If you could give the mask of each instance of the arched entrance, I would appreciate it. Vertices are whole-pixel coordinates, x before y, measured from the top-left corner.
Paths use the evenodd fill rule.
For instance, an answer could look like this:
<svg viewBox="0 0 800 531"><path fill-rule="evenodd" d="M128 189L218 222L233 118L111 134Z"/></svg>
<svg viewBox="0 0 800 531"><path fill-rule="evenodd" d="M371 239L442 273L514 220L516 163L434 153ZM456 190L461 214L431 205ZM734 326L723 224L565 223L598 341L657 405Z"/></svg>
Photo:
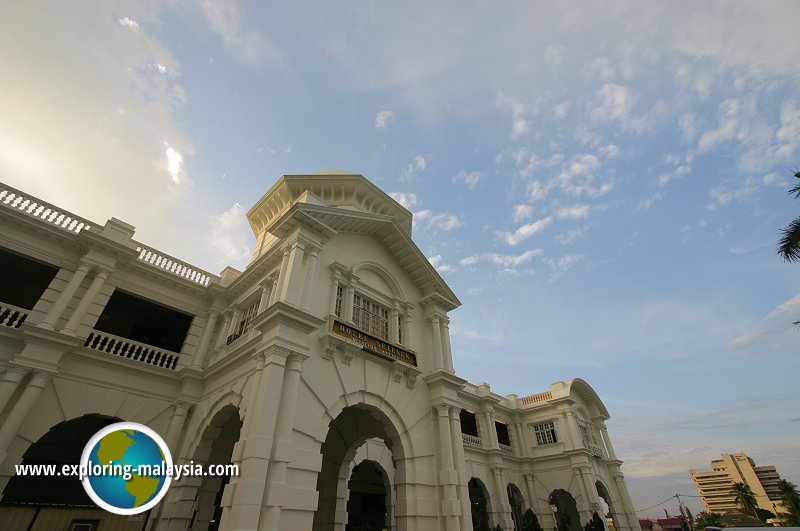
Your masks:
<svg viewBox="0 0 800 531"><path fill-rule="evenodd" d="M349 498L347 504L347 520L346 531L381 531L389 528L391 519L389 512L390 508L389 493L390 487L387 475L379 464L373 461L365 460L354 467L348 483Z"/></svg>
<svg viewBox="0 0 800 531"><path fill-rule="evenodd" d="M473 477L468 484L468 489L471 508L473 527L474 531L489 531L489 497L487 489L481 480Z"/></svg>
<svg viewBox="0 0 800 531"><path fill-rule="evenodd" d="M613 503L612 499L607 489L603 483L599 481L595 483L598 495L605 504L603 514L600 515L605 522L610 515L615 529L617 530L621 529L620 524L622 523L618 518Z"/></svg>
<svg viewBox="0 0 800 531"><path fill-rule="evenodd" d="M77 477L66 475L41 474L28 476L12 476L6 486L0 504L0 522L25 522L22 528L32 529L38 520L46 519L56 525L69 526L71 521L70 510L79 507L94 518L100 518L111 525L113 521L124 522L126 517L115 515L97 508L95 514L86 512L97 506L89 497ZM55 466L55 470L60 471L64 465L78 465L84 448L91 437L101 429L122 420L117 418L98 414L88 414L58 423L28 448L23 457L21 465Z"/></svg>
<svg viewBox="0 0 800 531"><path fill-rule="evenodd" d="M550 493L549 502L555 514L555 518L557 526L557 531L581 531L582 529L579 515L574 497L567 491L562 489L558 489Z"/></svg>
<svg viewBox="0 0 800 531"><path fill-rule="evenodd" d="M225 465L230 463L234 445L239 439L242 422L239 417L238 410L235 406L226 406L216 413L210 424L205 430L200 444L195 452L194 462L206 465ZM188 529L194 531L218 531L222 513L221 500L224 488L230 478L226 476L205 476L202 481L196 493L192 518Z"/></svg>
<svg viewBox="0 0 800 531"><path fill-rule="evenodd" d="M405 499L403 495L397 496L394 491L396 486L390 484L389 476L395 476L397 464L405 458L405 453L397 430L385 413L373 406L361 404L345 408L330 424L327 436L321 447L321 453L323 457L321 470L318 475L317 488L319 495L318 508L314 515L313 531L333 531L385 529L389 530L397 528L396 517L391 508L391 499ZM380 439L390 453L392 470L388 472L376 463L361 461L356 468L352 466L358 450L370 439ZM371 516L368 520L356 516L355 509L358 504L367 506ZM375 527L380 511L383 511L382 527Z"/></svg>
<svg viewBox="0 0 800 531"><path fill-rule="evenodd" d="M508 497L511 508L512 518L514 523L515 531L521 531L522 527L523 513L524 499L520 490L515 484L508 484L507 489Z"/></svg>

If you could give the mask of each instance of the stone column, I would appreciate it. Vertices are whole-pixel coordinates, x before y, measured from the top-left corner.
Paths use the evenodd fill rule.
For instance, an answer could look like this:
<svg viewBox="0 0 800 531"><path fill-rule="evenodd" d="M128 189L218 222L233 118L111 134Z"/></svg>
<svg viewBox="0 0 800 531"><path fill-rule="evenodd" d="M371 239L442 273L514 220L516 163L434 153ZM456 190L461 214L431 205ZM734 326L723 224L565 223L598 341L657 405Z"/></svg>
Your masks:
<svg viewBox="0 0 800 531"><path fill-rule="evenodd" d="M269 459L276 431L276 425L287 352L280 347L271 346L256 355L257 366L253 378L254 382L251 390L240 439L234 446L232 461L239 465L240 476L232 479L226 487L222 498L223 514L220 529L257 529L263 502L266 478L271 465Z"/></svg>
<svg viewBox="0 0 800 531"><path fill-rule="evenodd" d="M283 300L282 294L284 293L286 281L289 275L288 266L289 258L292 248L288 245L283 246L283 255L281 265L279 269L275 297L271 302L276 302L279 300Z"/></svg>
<svg viewBox="0 0 800 531"><path fill-rule="evenodd" d="M611 442L607 428L604 422L600 422L598 427L607 452L608 459L616 460L617 457Z"/></svg>
<svg viewBox="0 0 800 531"><path fill-rule="evenodd" d="M338 289L340 281L339 273L333 271L332 275L332 279L330 288L329 307L329 313L336 316L336 306ZM342 300L342 306L340 310L340 314L342 314L337 317L344 318L344 300Z"/></svg>
<svg viewBox="0 0 800 531"><path fill-rule="evenodd" d="M227 333L231 325L232 313L232 309L227 309L222 312L224 318L219 330L217 339L215 343L217 349L222 348L225 344L227 337Z"/></svg>
<svg viewBox="0 0 800 531"><path fill-rule="evenodd" d="M486 439L487 448L499 448L499 444L496 432L493 415L493 409L489 407L481 411L486 429L485 437Z"/></svg>
<svg viewBox="0 0 800 531"><path fill-rule="evenodd" d="M444 522L444 530L449 531L460 531L460 524L459 520L460 506L457 498L456 487L458 483L456 472L453 467L452 443L451 438L449 414L450 405L439 405L435 407L438 416L438 420L440 460L439 481L442 487L442 497L440 509Z"/></svg>
<svg viewBox="0 0 800 531"><path fill-rule="evenodd" d="M165 441L173 455L174 462L177 462L178 456L178 446L180 435L182 431L189 408L191 404L180 401L175 404L175 408L167 432Z"/></svg>
<svg viewBox="0 0 800 531"><path fill-rule="evenodd" d="M513 422L515 437L517 440L517 451L519 456L524 457L528 457L530 452L526 440L525 442L523 426L520 421L518 420Z"/></svg>
<svg viewBox="0 0 800 531"><path fill-rule="evenodd" d="M596 507L599 505L599 498L596 487L592 480L590 470L588 466L575 466L574 472L580 488L585 498L585 509L586 513L584 523L584 525L591 520ZM604 520L604 515L598 514Z"/></svg>
<svg viewBox="0 0 800 531"><path fill-rule="evenodd" d="M299 240L290 245L288 259L286 263L287 268L284 272L284 278L279 296L280 300L297 307L300 307L303 279L303 259L305 252L305 244Z"/></svg>
<svg viewBox="0 0 800 531"><path fill-rule="evenodd" d="M271 294L273 290L273 286L270 279L265 279L261 285L261 293L257 313L261 313L268 307Z"/></svg>
<svg viewBox="0 0 800 531"><path fill-rule="evenodd" d="M565 409L562 413L565 424L571 439L571 445L573 449L578 449L584 447L581 435L578 430L577 420L574 412L570 409Z"/></svg>
<svg viewBox="0 0 800 531"><path fill-rule="evenodd" d="M91 267L89 263L82 260L80 265L54 303L39 326L53 331L64 310L77 291Z"/></svg>
<svg viewBox="0 0 800 531"><path fill-rule="evenodd" d="M94 301L99 291L103 286L110 272L104 268L100 268L85 294L81 299L77 307L64 327L63 332L71 335L75 335L78 327L89 307Z"/></svg>
<svg viewBox="0 0 800 531"><path fill-rule="evenodd" d="M309 296L313 291L313 287L316 270L317 259L320 249L314 246L309 248L307 252L307 257L301 297L300 306L303 309L308 309L309 303Z"/></svg>
<svg viewBox="0 0 800 531"><path fill-rule="evenodd" d="M298 353L291 353L288 357L284 375L271 455L264 491L264 506L261 511L259 530L279 531L280 527L280 515L282 507L286 505L286 475L287 465L291 461L292 453L291 441L302 365L308 356Z"/></svg>
<svg viewBox="0 0 800 531"><path fill-rule="evenodd" d="M635 531L639 531L640 529L634 506L633 507L623 475L618 466L613 473L613 475L618 493L618 499L621 503L621 507L617 511L624 514L630 529Z"/></svg>
<svg viewBox="0 0 800 531"><path fill-rule="evenodd" d="M443 365L446 370L451 373L454 373L453 361L449 333L449 319L444 317L441 321L441 333L443 345Z"/></svg>
<svg viewBox="0 0 800 531"><path fill-rule="evenodd" d="M495 489L497 493L496 502L493 506L496 512L496 518L495 525L500 524L503 529L514 529L513 520L511 513L511 506L508 497L507 486L507 482L504 477L502 468L497 467L491 468L495 483Z"/></svg>
<svg viewBox="0 0 800 531"><path fill-rule="evenodd" d="M46 385L49 383L53 376L51 373L36 370L24 390L6 418L0 430L0 464L4 460L8 452L9 446L18 433L23 423L30 413L36 401Z"/></svg>
<svg viewBox="0 0 800 531"><path fill-rule="evenodd" d="M528 492L530 507L533 512L536 513L541 525L544 529L551 529L555 530L557 526L556 520L554 515L547 500L542 500L538 497L535 485L535 479L533 474L525 474L524 476Z"/></svg>
<svg viewBox="0 0 800 531"><path fill-rule="evenodd" d="M439 316L435 315L430 318L431 322L432 336L432 343L434 358L434 369L441 370L444 368L443 359L441 333Z"/></svg>
<svg viewBox="0 0 800 531"><path fill-rule="evenodd" d="M399 334L400 336L398 325L398 310L396 306L393 306L389 312L389 336L390 340L399 343Z"/></svg>
<svg viewBox="0 0 800 531"><path fill-rule="evenodd" d="M28 368L17 366L8 366L0 381L0 413L4 410L14 393L17 389L22 378L29 372Z"/></svg>
<svg viewBox="0 0 800 531"><path fill-rule="evenodd" d="M461 523L462 529L472 529L473 527L471 516L471 506L469 498L468 485L469 478L466 475L466 464L465 457L459 412L458 408L450 408L450 424L452 437L454 461L454 467L458 475L458 484L457 488L460 501L461 513Z"/></svg>
<svg viewBox="0 0 800 531"><path fill-rule="evenodd" d="M219 312L213 309L209 314L198 346L191 360L191 366L194 368L201 368L203 364L210 341L213 330L216 324Z"/></svg>
<svg viewBox="0 0 800 531"><path fill-rule="evenodd" d="M353 306L354 292L354 287L352 284L352 279L347 285L345 291L345 296L343 312L343 317L347 322L354 323L354 310Z"/></svg>

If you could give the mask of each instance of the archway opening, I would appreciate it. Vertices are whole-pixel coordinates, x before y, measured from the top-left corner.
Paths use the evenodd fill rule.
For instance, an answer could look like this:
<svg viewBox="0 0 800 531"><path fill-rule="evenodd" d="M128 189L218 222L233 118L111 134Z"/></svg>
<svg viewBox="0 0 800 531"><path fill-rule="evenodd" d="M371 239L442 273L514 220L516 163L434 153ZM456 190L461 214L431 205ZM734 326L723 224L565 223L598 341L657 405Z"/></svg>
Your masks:
<svg viewBox="0 0 800 531"><path fill-rule="evenodd" d="M582 531L582 528L576 502L574 498L568 491L562 489L558 489L550 493L549 502L555 514L555 518L557 526L557 531Z"/></svg>
<svg viewBox="0 0 800 531"><path fill-rule="evenodd" d="M313 531L372 530L390 530L396 527L395 516L391 508L391 499L406 499L394 492L395 487L390 484L389 476L396 477L396 463L403 460L405 455L398 432L386 414L374 407L362 404L345 408L329 425L328 433L321 447L322 465L317 481L317 490L319 495L318 508L314 515ZM391 455L390 470L383 469L376 463L361 461L356 468L352 466L359 448L369 439L380 439ZM357 506L366 507L370 514L369 522L355 515Z"/></svg>
<svg viewBox="0 0 800 531"><path fill-rule="evenodd" d="M512 517L515 529L515 531L521 531L522 527L524 499L520 490L515 484L508 484L507 488L509 503L511 507Z"/></svg>
<svg viewBox="0 0 800 531"><path fill-rule="evenodd" d="M468 484L468 489L471 508L473 527L474 531L489 531L489 496L485 486L481 480L476 478L471 478Z"/></svg>
<svg viewBox="0 0 800 531"><path fill-rule="evenodd" d="M620 528L620 522L617 518L616 512L610 495L604 484L597 480L596 485L597 493L600 498L603 512L601 516L608 523L609 517L611 520L609 527L610 531L619 530Z"/></svg>
<svg viewBox="0 0 800 531"><path fill-rule="evenodd" d="M382 531L388 529L389 511L389 484L387 475L378 464L372 461L365 460L354 467L348 483L349 498L347 503L348 521L345 531Z"/></svg>
<svg viewBox="0 0 800 531"><path fill-rule="evenodd" d="M194 462L205 463L206 467L212 465L226 465L230 463L234 445L239 440L242 423L239 416L237 407L227 406L218 411L205 431L200 444L195 453ZM230 476L204 476L195 496L194 510L189 528L193 531L218 531L222 514L221 500L225 485L229 482Z"/></svg>

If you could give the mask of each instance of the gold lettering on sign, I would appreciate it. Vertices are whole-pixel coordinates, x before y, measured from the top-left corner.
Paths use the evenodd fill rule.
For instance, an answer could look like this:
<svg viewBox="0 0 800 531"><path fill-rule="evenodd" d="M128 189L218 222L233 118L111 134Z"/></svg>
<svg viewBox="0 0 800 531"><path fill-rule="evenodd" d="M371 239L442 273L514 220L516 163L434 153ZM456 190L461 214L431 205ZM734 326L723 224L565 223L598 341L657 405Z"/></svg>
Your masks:
<svg viewBox="0 0 800 531"><path fill-rule="evenodd" d="M403 362L416 367L417 363L416 355L403 349L388 343L382 340L343 323L337 320L333 321L333 331L337 334L361 345L363 349L376 354Z"/></svg>

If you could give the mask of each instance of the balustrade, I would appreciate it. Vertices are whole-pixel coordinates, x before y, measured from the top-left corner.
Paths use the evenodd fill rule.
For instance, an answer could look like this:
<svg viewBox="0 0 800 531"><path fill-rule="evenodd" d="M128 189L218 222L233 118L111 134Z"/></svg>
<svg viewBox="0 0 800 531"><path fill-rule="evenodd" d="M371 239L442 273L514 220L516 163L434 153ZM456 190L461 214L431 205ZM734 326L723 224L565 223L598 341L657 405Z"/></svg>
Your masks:
<svg viewBox="0 0 800 531"><path fill-rule="evenodd" d="M107 353L124 358L171 370L176 368L179 358L178 354L168 350L158 348L142 343L94 330L89 334L83 346L94 350Z"/></svg>
<svg viewBox="0 0 800 531"><path fill-rule="evenodd" d="M462 433L462 440L465 445L480 448L482 447L481 438L476 436L471 435Z"/></svg>
<svg viewBox="0 0 800 531"><path fill-rule="evenodd" d="M22 213L77 235L82 230L90 228L91 222L87 220L7 185L0 183L0 205L16 210Z"/></svg>
<svg viewBox="0 0 800 531"><path fill-rule="evenodd" d="M18 329L28 316L30 311L28 310L5 303L0 303L0 326Z"/></svg>

